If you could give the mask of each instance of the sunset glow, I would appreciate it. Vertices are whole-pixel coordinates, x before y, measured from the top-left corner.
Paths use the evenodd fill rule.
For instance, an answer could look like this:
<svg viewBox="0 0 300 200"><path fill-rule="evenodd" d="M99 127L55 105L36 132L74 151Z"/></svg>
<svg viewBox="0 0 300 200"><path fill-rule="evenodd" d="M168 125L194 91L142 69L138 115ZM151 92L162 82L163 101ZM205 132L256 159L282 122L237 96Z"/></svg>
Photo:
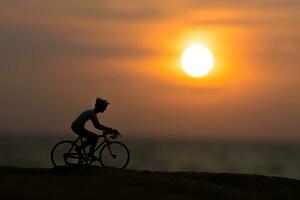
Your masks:
<svg viewBox="0 0 300 200"><path fill-rule="evenodd" d="M96 96L103 97L111 102L108 112L103 115L103 123L109 123L128 134L141 136L148 135L179 137L242 139L247 138L271 138L300 139L300 117L299 66L300 4L296 1L250 1L246 4L242 1L183 1L80 1L72 2L63 0L4 1L0 7L1 44L0 91L2 95L0 107L2 114L0 130L4 132L68 133L73 119L82 109L91 107Z"/></svg>

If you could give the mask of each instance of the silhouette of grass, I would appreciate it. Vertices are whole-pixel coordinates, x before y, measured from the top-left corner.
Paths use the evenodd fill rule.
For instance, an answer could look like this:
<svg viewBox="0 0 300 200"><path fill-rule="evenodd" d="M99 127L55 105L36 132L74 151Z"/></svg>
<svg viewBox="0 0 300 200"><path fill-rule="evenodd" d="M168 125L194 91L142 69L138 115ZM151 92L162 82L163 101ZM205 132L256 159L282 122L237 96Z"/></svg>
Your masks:
<svg viewBox="0 0 300 200"><path fill-rule="evenodd" d="M298 180L276 177L269 177L265 176L244 174L214 173L178 172L173 173L129 170L121 170L109 168L99 168L95 167L85 168L81 167L73 168L64 167L51 169L32 168L0 167L0 199L103 199L162 199L166 200L171 199L247 199L300 199L300 181Z"/></svg>

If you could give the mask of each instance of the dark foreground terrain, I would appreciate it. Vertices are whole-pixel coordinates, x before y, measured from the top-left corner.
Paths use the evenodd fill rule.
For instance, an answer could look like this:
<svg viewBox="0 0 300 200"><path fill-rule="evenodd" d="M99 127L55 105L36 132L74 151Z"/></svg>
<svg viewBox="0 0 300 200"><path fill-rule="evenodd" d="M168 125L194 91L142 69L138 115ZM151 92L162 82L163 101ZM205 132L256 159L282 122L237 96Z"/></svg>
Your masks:
<svg viewBox="0 0 300 200"><path fill-rule="evenodd" d="M0 167L0 199L60 199L140 199L144 200L149 199L162 199L166 200L170 199L174 200L179 199L251 199L300 199L300 181L296 180L274 177L241 174L203 173L184 172L174 173L111 169L107 168L68 168L46 169L29 169L9 167Z"/></svg>

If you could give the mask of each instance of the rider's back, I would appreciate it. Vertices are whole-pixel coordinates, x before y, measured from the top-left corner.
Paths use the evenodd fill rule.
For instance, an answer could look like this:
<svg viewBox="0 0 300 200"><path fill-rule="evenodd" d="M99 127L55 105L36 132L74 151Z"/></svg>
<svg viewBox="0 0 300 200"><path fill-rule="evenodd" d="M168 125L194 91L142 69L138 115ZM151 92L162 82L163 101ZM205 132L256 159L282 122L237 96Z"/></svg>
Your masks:
<svg viewBox="0 0 300 200"><path fill-rule="evenodd" d="M72 126L71 126L73 130L75 129L79 130L77 129L84 129L85 125L85 123L89 120L91 120L96 117L96 114L94 110L92 109L88 109L90 110L87 110L83 112L76 118L72 124Z"/></svg>

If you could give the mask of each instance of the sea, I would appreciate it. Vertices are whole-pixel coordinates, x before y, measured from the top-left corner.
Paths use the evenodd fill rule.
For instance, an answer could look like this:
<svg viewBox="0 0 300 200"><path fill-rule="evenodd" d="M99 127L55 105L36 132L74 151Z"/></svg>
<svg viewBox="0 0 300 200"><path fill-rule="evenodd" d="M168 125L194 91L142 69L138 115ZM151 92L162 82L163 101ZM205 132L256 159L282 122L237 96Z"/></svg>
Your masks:
<svg viewBox="0 0 300 200"><path fill-rule="evenodd" d="M192 172L205 172L232 173L253 174L284 177L298 179L300 180L300 142L271 141L217 140L185 139L139 138L132 137L130 138L121 138L120 141L127 145L130 150L131 157L130 162L127 168L141 170L179 172L177 171ZM11 166L31 168L53 168L50 159L50 154L51 150L55 144L62 140L72 140L77 139L69 135L51 136L43 136L23 135L21 136L13 135L14 136L4 135L0 137L0 166Z"/></svg>

